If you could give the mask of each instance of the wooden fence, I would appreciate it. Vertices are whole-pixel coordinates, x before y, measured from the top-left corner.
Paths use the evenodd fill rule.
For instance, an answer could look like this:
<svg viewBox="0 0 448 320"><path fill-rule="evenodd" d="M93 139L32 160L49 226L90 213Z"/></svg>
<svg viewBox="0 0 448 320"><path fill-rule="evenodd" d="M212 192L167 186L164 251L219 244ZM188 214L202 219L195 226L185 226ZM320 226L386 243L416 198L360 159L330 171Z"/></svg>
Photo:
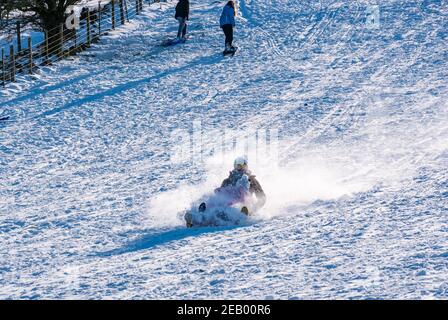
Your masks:
<svg viewBox="0 0 448 320"><path fill-rule="evenodd" d="M78 27L69 29L63 23L57 28L45 31L45 40L34 44L29 36L24 44L21 35L19 24L17 30L17 46L10 45L9 50L2 48L1 57L0 84L5 87L7 83L15 82L18 75L28 74L32 74L41 66L50 65L67 57L78 53L90 47L92 43L98 42L101 36L118 27L127 23L133 18L141 13L144 3L159 3L161 0L109 0L104 6L100 0L98 6L95 10L84 8L81 13Z"/></svg>

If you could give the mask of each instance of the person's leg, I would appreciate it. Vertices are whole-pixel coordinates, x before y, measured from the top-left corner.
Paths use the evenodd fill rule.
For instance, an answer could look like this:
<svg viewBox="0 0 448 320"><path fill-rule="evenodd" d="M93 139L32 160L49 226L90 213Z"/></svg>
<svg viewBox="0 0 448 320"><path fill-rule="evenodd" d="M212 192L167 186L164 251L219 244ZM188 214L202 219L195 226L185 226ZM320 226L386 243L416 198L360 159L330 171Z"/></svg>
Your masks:
<svg viewBox="0 0 448 320"><path fill-rule="evenodd" d="M185 38L187 31L187 23L185 18L184 27L182 33L182 37Z"/></svg>
<svg viewBox="0 0 448 320"><path fill-rule="evenodd" d="M233 27L234 26L230 25L229 32L229 41L230 47L234 47L232 46L233 40Z"/></svg>
<svg viewBox="0 0 448 320"><path fill-rule="evenodd" d="M227 36L225 26L222 26L221 28L225 36L225 47L227 44Z"/></svg>
<svg viewBox="0 0 448 320"><path fill-rule="evenodd" d="M229 25L224 25L222 28L225 35L225 44L226 50L231 44L231 39L230 30L231 26Z"/></svg>
<svg viewBox="0 0 448 320"><path fill-rule="evenodd" d="M177 37L180 38L182 35L185 25L185 23L186 19L181 17L178 17L177 20L179 21L179 25Z"/></svg>

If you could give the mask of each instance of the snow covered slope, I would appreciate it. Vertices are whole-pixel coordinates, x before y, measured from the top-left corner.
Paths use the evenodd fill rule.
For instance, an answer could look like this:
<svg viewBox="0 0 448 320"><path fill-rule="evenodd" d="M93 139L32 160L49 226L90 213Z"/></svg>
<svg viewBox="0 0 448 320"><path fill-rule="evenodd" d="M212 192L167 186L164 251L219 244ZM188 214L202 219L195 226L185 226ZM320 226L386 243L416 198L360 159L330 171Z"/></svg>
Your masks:
<svg viewBox="0 0 448 320"><path fill-rule="evenodd" d="M11 117L0 125L0 298L133 298L283 298L448 298L448 108L448 53L447 49L448 1L382 1L378 9L366 1L318 0L240 0L236 42L241 49L233 59L222 58L223 36L217 24L223 1L192 1L189 42L166 49L158 45L176 32L173 4L145 6L144 15L106 37L100 43L79 56L43 70L33 81L25 77L0 92L0 117ZM227 174L233 160L231 154L218 166L209 161L170 162L171 134L176 129L192 130L194 120L200 120L205 133L229 127L244 132L261 128L279 129L279 168L261 163L251 165L268 196L267 206L245 225L186 229L176 215L200 194L212 189ZM380 12L379 24L366 21L366 12Z"/></svg>

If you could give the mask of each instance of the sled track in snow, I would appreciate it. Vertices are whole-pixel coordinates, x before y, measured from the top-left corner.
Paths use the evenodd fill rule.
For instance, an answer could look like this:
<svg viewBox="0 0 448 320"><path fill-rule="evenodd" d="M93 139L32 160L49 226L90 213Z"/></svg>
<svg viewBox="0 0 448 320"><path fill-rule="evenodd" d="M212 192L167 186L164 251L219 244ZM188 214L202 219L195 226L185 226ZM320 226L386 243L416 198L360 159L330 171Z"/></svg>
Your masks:
<svg viewBox="0 0 448 320"><path fill-rule="evenodd" d="M242 0L239 2L241 13L242 11L243 16L248 22L252 26L256 33L261 34L264 36L264 40L268 43L268 47L271 52L273 55L278 57L283 56L283 53L279 50L277 42L274 39L270 33L266 31L256 23L250 12L246 3L246 0Z"/></svg>

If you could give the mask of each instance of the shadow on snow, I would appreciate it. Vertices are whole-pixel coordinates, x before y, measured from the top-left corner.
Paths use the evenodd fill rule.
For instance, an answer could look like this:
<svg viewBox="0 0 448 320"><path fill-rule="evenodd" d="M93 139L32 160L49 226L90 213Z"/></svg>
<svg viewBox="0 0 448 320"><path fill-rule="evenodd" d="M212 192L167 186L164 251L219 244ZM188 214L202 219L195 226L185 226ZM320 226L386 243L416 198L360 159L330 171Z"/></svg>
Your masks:
<svg viewBox="0 0 448 320"><path fill-rule="evenodd" d="M134 89L142 85L146 85L154 81L159 80L167 76L183 72L193 68L199 65L212 65L222 60L222 54L214 54L207 57L200 57L183 66L174 69L170 69L152 76L145 78L124 83L99 93L92 94L71 102L63 106L47 111L35 116L35 118L47 117L66 110L88 103L103 99L106 97L113 96L117 94L122 94L127 91Z"/></svg>
<svg viewBox="0 0 448 320"><path fill-rule="evenodd" d="M133 241L126 244L122 247L103 252L93 253L92 256L109 257L111 256L151 249L157 246L166 244L172 242L198 236L205 234L209 234L232 230L246 226L244 225L234 225L236 226L216 227L201 227L189 228L181 227L173 229L163 230L147 230L145 235Z"/></svg>

